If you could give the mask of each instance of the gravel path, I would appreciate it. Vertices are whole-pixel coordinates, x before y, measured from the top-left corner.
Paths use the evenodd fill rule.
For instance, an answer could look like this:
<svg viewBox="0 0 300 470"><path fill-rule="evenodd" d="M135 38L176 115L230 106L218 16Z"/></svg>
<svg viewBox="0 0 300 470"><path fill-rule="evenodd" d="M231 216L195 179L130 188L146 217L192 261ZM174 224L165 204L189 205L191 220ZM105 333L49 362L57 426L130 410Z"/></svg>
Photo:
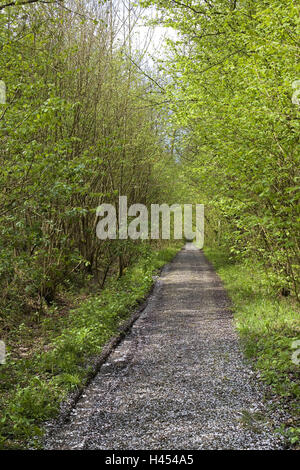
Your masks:
<svg viewBox="0 0 300 470"><path fill-rule="evenodd" d="M263 387L243 358L233 325L227 298L221 282L202 252L194 249L193 245L187 244L171 264L164 269L146 308L134 325L131 332L110 356L73 410L68 422L47 435L45 449L108 449L121 450L154 449L158 450L223 449L283 449L283 439L272 429L280 423L280 413L270 413L269 408L263 400Z"/></svg>

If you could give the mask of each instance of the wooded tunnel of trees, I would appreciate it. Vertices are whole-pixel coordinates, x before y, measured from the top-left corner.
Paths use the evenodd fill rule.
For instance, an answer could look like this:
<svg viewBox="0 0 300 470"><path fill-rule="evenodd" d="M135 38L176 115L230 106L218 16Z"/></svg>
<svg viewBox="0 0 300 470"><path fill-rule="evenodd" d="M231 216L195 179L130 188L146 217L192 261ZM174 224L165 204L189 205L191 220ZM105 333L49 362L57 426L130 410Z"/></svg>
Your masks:
<svg viewBox="0 0 300 470"><path fill-rule="evenodd" d="M165 241L99 240L96 236L96 208L104 202L118 205L119 196L126 195L129 204L205 203L206 245L217 247L233 259L257 263L266 273L265 287L276 297L288 296L296 303L299 293L299 133L300 127L299 2L291 0L147 0L140 2L125 0L2 1L0 5L0 79L2 83L2 101L0 107L0 325L4 335L27 318L41 319L62 292L90 283L103 289L112 275L121 277L128 267L154 249L163 248ZM177 31L167 37L165 52L152 37L163 27ZM138 35L138 26L148 22L148 32Z"/></svg>

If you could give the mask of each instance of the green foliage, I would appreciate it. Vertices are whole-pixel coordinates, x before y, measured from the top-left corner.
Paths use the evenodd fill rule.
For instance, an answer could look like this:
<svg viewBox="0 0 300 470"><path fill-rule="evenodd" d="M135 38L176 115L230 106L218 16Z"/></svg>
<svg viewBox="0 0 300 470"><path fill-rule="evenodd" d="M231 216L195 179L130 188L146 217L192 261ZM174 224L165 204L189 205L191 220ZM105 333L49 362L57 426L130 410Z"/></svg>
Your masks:
<svg viewBox="0 0 300 470"><path fill-rule="evenodd" d="M127 195L129 205L135 202L146 204L200 201L206 205L206 239L231 253L235 260L249 260L247 265L224 264L220 269L237 307L237 324L245 343L247 355L254 358L266 381L281 395L293 401L297 392L294 379L295 368L289 361L290 343L298 334L293 303L279 297L279 293L299 299L299 107L293 98L295 92L294 83L299 77L299 6L293 0L226 0L202 1L144 0L146 6L155 4L161 12L160 22L178 29L178 39L169 42L171 58L160 65L166 76L164 88L155 86L155 82L142 72L143 51L134 51L126 20L123 33L127 40L120 47L112 4L71 0L66 9L62 3L19 2L10 8L0 8L0 80L5 82L7 99L0 107L0 314L1 339L20 347L24 340L33 341L34 356L16 357L12 348L7 366L1 368L2 441L5 445L18 446L17 440L39 434L39 423L55 414L57 399L81 384L87 373L85 363L87 356L96 354L152 283L152 271L165 261L168 252L155 258L149 244L140 241L98 240L95 234L97 206L104 202L118 204L118 195ZM87 283L104 289L101 295L91 296L66 319L58 315L55 300ZM297 431L290 427L291 440L297 440ZM34 345L40 333L41 345Z"/></svg>

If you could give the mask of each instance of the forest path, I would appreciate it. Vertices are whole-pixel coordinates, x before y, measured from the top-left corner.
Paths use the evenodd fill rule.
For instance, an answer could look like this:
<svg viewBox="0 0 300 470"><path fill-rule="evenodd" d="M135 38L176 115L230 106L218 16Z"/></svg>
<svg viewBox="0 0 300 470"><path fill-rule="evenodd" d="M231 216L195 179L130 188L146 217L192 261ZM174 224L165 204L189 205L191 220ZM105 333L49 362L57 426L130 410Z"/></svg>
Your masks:
<svg viewBox="0 0 300 470"><path fill-rule="evenodd" d="M244 359L232 322L232 318L226 293L218 276L201 251L196 250L192 244L188 244L163 271L145 309L124 341L115 349L73 409L69 421L47 436L45 449L159 449L283 449L283 439L273 430L280 420L277 412L270 413L268 404L263 401L263 387Z"/></svg>

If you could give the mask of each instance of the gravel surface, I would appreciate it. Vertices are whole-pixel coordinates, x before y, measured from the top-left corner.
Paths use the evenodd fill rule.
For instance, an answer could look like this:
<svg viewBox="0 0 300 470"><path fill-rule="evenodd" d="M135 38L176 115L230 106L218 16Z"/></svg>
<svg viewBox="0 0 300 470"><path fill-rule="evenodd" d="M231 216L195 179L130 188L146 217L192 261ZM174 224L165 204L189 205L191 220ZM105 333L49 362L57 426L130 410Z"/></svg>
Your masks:
<svg viewBox="0 0 300 470"><path fill-rule="evenodd" d="M45 444L45 449L102 449L125 450L152 449L160 450L221 449L280 449L284 447L283 439L274 430L283 418L279 411L271 413L269 404L263 400L264 388L243 357L236 333L233 327L228 298L220 280L202 252L189 243L163 271L146 307L128 335L110 356L86 390L73 410L67 423L49 428Z"/></svg>

